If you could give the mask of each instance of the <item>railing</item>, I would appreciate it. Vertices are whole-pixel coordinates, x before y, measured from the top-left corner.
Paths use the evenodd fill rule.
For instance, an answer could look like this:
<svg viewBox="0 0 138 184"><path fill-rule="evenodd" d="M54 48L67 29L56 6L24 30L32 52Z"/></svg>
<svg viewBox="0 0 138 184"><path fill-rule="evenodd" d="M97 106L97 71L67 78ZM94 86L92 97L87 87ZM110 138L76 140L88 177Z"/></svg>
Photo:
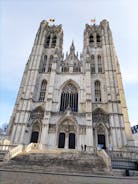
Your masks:
<svg viewBox="0 0 138 184"><path fill-rule="evenodd" d="M14 148L10 150L9 151L9 159L10 159L14 157L23 152L24 148L24 145L19 145Z"/></svg>
<svg viewBox="0 0 138 184"><path fill-rule="evenodd" d="M30 143L25 149L26 152L30 152L30 151L39 149L39 144L37 143Z"/></svg>
<svg viewBox="0 0 138 184"><path fill-rule="evenodd" d="M0 145L0 151L8 151L16 147L18 145Z"/></svg>
<svg viewBox="0 0 138 184"><path fill-rule="evenodd" d="M112 160L113 159L123 159L127 160L125 159L133 160L137 160L138 158L138 154L135 152L127 150L129 151L123 151L119 150L121 151L108 151L108 153Z"/></svg>
<svg viewBox="0 0 138 184"><path fill-rule="evenodd" d="M123 160L112 160L112 168L115 169L125 169L138 170L138 166L136 162L135 161Z"/></svg>
<svg viewBox="0 0 138 184"><path fill-rule="evenodd" d="M86 146L86 151L90 153L96 153L97 149L96 147L92 146Z"/></svg>

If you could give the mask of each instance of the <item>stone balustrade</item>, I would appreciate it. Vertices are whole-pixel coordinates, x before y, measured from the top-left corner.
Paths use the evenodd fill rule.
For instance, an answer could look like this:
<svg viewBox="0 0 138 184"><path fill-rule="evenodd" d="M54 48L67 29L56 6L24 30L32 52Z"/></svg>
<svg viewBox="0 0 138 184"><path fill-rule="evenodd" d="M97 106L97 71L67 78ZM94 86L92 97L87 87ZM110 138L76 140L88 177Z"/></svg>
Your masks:
<svg viewBox="0 0 138 184"><path fill-rule="evenodd" d="M112 167L111 164L111 159L107 153L106 153L104 149L97 149L97 152L98 156L102 157L102 158L104 161L107 167L107 170L108 168L110 172Z"/></svg>
<svg viewBox="0 0 138 184"><path fill-rule="evenodd" d="M9 151L9 159L10 159L23 152L24 150L24 145L19 145L14 148L10 150Z"/></svg>
<svg viewBox="0 0 138 184"><path fill-rule="evenodd" d="M40 145L37 143L30 143L25 149L26 152L29 152L33 150L38 150Z"/></svg>
<svg viewBox="0 0 138 184"><path fill-rule="evenodd" d="M8 151L16 147L18 145L0 145L0 151Z"/></svg>

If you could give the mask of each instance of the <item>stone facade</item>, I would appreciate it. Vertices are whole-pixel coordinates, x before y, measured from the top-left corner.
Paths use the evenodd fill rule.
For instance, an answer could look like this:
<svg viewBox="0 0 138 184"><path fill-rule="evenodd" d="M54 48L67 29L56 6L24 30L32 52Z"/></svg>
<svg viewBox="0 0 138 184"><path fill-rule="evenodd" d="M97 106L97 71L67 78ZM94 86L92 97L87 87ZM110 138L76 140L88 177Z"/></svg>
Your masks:
<svg viewBox="0 0 138 184"><path fill-rule="evenodd" d="M64 58L62 50L63 40L63 31L61 25L49 25L47 21L42 21L40 24L29 59L26 65L16 102L8 129L8 133L12 144L23 144L27 145L31 142L38 142L45 148L68 148L81 150L81 145L87 145L87 147L95 147L100 146L106 148L118 149L130 144L132 137L130 125L127 110L119 65L115 50L111 31L107 20L102 20L99 25L86 25L84 32L84 43L82 52L79 59L77 52L76 54L74 43L71 44L70 51Z"/></svg>

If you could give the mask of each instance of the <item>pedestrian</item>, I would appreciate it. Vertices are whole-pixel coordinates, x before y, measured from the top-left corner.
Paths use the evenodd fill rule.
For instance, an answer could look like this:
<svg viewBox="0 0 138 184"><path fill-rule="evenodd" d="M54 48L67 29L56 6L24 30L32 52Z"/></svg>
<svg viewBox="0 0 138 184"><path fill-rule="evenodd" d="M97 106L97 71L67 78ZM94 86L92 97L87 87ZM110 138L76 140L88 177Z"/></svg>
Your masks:
<svg viewBox="0 0 138 184"><path fill-rule="evenodd" d="M85 143L84 147L84 151L86 151L87 145Z"/></svg>
<svg viewBox="0 0 138 184"><path fill-rule="evenodd" d="M81 151L83 151L83 145L81 143Z"/></svg>

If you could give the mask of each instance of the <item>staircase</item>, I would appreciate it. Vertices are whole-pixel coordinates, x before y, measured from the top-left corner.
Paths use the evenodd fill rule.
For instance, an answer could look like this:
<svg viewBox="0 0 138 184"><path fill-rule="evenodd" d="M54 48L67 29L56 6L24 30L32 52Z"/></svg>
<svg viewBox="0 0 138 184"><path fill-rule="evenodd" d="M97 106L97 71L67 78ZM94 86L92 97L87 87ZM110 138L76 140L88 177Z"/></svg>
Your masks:
<svg viewBox="0 0 138 184"><path fill-rule="evenodd" d="M98 174L107 174L109 175L110 173L105 164L102 158L95 154L73 150L66 151L58 149L59 150L32 151L28 153L24 152L23 153L18 155L10 160L6 163L1 164L1 169L14 170L19 170L35 172L39 172L60 173L77 173Z"/></svg>

